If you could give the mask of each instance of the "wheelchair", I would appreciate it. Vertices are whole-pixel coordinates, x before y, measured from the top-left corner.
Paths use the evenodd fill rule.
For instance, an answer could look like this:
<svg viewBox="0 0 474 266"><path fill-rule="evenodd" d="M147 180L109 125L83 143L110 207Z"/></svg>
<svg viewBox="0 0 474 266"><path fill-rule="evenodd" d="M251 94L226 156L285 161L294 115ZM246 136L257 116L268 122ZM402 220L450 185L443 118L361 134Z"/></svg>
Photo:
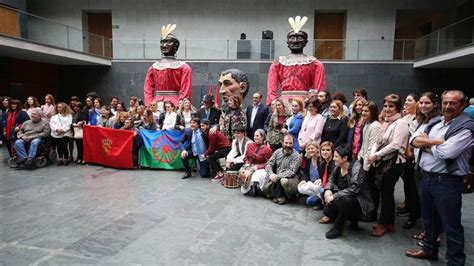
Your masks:
<svg viewBox="0 0 474 266"><path fill-rule="evenodd" d="M47 137L42 139L42 143L38 146L37 154L33 162L32 166L39 168L45 167L48 163L51 164L55 163L57 160L57 155L55 149L52 148L51 141L51 137ZM14 142L12 142L12 148L11 146L12 156L8 159L8 163L11 168L17 168L20 166L18 162L18 158L14 146Z"/></svg>

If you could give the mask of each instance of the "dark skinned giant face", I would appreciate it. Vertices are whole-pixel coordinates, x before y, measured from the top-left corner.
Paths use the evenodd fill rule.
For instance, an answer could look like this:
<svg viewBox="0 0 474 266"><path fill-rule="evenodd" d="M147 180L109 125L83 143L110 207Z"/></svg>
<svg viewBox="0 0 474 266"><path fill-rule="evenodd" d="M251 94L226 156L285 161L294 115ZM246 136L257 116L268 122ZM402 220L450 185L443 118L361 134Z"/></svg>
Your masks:
<svg viewBox="0 0 474 266"><path fill-rule="evenodd" d="M169 35L164 39L161 39L160 44L160 46L161 52L163 56L175 56L178 49L178 46L175 38Z"/></svg>
<svg viewBox="0 0 474 266"><path fill-rule="evenodd" d="M300 31L301 32L296 33L292 31L293 32L288 33L287 37L287 41L288 47L290 50L292 54L299 54L303 53L303 50L307 43L308 42L306 34Z"/></svg>

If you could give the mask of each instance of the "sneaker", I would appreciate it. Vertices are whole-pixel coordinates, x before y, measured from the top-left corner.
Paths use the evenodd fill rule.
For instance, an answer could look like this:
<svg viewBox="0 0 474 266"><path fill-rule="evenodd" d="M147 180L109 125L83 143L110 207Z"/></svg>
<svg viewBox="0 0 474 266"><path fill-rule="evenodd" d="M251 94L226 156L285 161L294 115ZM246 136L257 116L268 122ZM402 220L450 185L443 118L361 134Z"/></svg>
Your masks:
<svg viewBox="0 0 474 266"><path fill-rule="evenodd" d="M224 176L223 174L218 174L210 180L213 182L221 182L223 180Z"/></svg>

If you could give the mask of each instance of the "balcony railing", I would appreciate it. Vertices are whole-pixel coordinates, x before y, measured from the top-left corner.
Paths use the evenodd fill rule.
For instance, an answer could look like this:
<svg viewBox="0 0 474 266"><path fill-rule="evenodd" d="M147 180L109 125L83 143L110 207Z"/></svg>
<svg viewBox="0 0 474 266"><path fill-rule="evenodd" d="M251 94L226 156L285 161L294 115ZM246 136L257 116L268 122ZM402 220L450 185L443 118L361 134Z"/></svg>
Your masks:
<svg viewBox="0 0 474 266"><path fill-rule="evenodd" d="M7 26L1 28L0 35L12 37L25 40L44 45L76 51L105 58L112 58L112 43L111 39L73 27L66 25L44 18L19 10L13 9L9 7L0 5L0 22Z"/></svg>
<svg viewBox="0 0 474 266"><path fill-rule="evenodd" d="M160 39L136 39L108 38L15 9L0 5L0 22L12 26L11 29L0 28L0 34L41 44L80 52L106 58L113 58L119 60L154 60L161 57L160 46ZM337 39L318 39L316 40L309 40L304 52L323 60L352 61L413 61L417 52L415 48L415 40L359 40ZM289 53L286 40L192 40L182 39L177 56L185 60L227 60L270 61Z"/></svg>
<svg viewBox="0 0 474 266"><path fill-rule="evenodd" d="M466 47L474 45L474 16L472 16L467 18L431 33L416 40L415 52L415 60L418 60Z"/></svg>
<svg viewBox="0 0 474 266"><path fill-rule="evenodd" d="M370 61L413 61L415 53L415 40L344 40L326 39L324 40L309 40L304 52L315 56L320 59L327 60ZM279 56L290 53L285 40L181 40L177 56L182 59L191 60L249 60L268 61L273 60ZM125 60L153 60L161 57L159 39L121 39L113 38L114 52L114 59Z"/></svg>

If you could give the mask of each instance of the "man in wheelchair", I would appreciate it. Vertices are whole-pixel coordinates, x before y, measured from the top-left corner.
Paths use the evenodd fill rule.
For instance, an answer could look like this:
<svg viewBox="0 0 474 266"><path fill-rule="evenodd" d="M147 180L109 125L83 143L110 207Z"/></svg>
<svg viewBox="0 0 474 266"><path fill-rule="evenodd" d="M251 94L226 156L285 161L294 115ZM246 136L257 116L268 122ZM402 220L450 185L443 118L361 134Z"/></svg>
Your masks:
<svg viewBox="0 0 474 266"><path fill-rule="evenodd" d="M43 141L43 138L49 137L51 132L50 127L48 122L41 119L42 115L40 110L34 109L30 116L31 120L24 122L22 126L17 135L18 139L15 141L14 146L18 160L17 161L18 166L24 165L27 167L33 167L34 160L37 155L38 148Z"/></svg>

